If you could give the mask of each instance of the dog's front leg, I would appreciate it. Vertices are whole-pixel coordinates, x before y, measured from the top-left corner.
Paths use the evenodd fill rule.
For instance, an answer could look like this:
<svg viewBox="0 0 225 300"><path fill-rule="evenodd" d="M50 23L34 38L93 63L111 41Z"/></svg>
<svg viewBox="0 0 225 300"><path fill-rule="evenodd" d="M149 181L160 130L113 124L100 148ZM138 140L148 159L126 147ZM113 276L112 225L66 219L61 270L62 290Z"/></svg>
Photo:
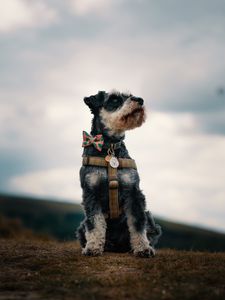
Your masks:
<svg viewBox="0 0 225 300"><path fill-rule="evenodd" d="M91 256L95 256L103 254L105 242L106 226L105 218L102 212L98 211L92 216L87 217L85 228L86 246L82 250L82 254Z"/></svg>
<svg viewBox="0 0 225 300"><path fill-rule="evenodd" d="M82 253L85 255L101 255L104 250L106 230L106 223L105 218L102 212L99 196L99 186L102 185L107 178L106 170L98 169L95 167L85 167L83 166L80 171L80 176L81 184L83 191L83 201L82 203L84 207L86 217L84 222L83 235L84 235L83 240L84 248L83 246Z"/></svg>
<svg viewBox="0 0 225 300"><path fill-rule="evenodd" d="M91 172L87 173L82 182L83 184L83 203L86 216L85 227L85 232L86 244L82 251L83 255L101 255L104 250L106 230L106 221L101 209L100 202L98 198L98 187L104 174L94 171L96 172Z"/></svg>
<svg viewBox="0 0 225 300"><path fill-rule="evenodd" d="M130 198L128 202L128 205L125 212L126 212L127 222L128 228L130 235L130 242L132 250L134 254L135 255L141 257L147 257L154 256L155 252L154 248L150 246L150 243L147 237L146 228L146 217L144 208L145 206L145 200L144 196L139 189Z"/></svg>

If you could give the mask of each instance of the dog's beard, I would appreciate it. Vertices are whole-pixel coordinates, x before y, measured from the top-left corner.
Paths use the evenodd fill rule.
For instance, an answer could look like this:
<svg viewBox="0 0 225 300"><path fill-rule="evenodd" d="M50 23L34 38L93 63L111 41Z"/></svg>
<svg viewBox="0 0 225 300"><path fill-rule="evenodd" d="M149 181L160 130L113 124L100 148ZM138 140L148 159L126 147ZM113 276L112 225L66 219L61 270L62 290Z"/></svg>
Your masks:
<svg viewBox="0 0 225 300"><path fill-rule="evenodd" d="M120 109L113 112L110 112L102 108L100 115L101 118L103 123L109 131L110 134L116 134L116 135L125 133L124 132L124 131L136 128L136 127L140 127L144 122L146 118L145 108L139 105L137 102L128 100Z"/></svg>

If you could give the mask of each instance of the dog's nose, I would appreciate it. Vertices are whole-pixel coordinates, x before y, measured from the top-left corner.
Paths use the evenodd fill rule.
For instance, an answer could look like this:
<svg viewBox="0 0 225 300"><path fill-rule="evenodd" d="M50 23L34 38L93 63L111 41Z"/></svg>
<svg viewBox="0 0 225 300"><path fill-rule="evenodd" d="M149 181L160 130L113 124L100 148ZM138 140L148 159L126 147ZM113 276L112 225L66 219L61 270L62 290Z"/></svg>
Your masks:
<svg viewBox="0 0 225 300"><path fill-rule="evenodd" d="M145 101L141 98L137 98L137 100L136 101L142 106L144 102Z"/></svg>
<svg viewBox="0 0 225 300"><path fill-rule="evenodd" d="M141 105L142 106L144 102L145 101L141 98L139 97L135 97L133 96L132 95L131 100L138 102L140 106Z"/></svg>

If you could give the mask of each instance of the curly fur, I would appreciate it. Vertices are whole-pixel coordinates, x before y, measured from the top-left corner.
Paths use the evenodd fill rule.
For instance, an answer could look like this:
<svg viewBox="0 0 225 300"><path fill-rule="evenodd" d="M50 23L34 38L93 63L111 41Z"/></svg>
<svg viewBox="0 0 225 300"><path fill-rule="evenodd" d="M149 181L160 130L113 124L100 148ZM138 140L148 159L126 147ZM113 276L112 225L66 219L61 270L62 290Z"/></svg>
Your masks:
<svg viewBox="0 0 225 300"><path fill-rule="evenodd" d="M119 204L123 211L119 218L115 219L105 219L105 214L109 213L109 198L107 169L103 167L87 166L82 166L80 170L80 180L83 191L83 205L85 213L85 218L81 223L77 231L77 236L80 242L83 255L100 255L105 251L109 251L122 252L131 251L136 255L142 257L147 257L154 256L155 252L153 246L156 245L161 234L161 229L159 225L155 223L152 214L146 210L146 206L145 197L140 189L139 184L140 179L136 169L118 169L119 191ZM122 94L118 92L108 93L102 91L95 95L84 98L84 101L89 107L94 116L92 123L91 135L103 134L105 145L115 144L122 141L121 147L115 151L116 157L123 158L130 158L129 154L123 141L125 136L124 131L140 126L145 120L145 110L143 106L143 99L130 95ZM108 148L103 148L101 152L97 151L92 145L84 148L83 156L97 156L106 157Z"/></svg>
<svg viewBox="0 0 225 300"><path fill-rule="evenodd" d="M106 228L106 224L104 216L102 213L97 213L93 218L93 222L94 228L90 230L86 226L85 237L86 241L87 241L85 246L82 250L82 253L87 255L96 254L94 255L102 254L104 250L105 240Z"/></svg>
<svg viewBox="0 0 225 300"><path fill-rule="evenodd" d="M128 99L125 103L120 110L117 110L113 112L110 112L103 108L100 111L100 116L103 124L108 128L110 135L124 133L125 130L127 130L135 128L141 126L145 120L146 117L144 108L140 107L139 106L137 102L131 101L129 97Z"/></svg>

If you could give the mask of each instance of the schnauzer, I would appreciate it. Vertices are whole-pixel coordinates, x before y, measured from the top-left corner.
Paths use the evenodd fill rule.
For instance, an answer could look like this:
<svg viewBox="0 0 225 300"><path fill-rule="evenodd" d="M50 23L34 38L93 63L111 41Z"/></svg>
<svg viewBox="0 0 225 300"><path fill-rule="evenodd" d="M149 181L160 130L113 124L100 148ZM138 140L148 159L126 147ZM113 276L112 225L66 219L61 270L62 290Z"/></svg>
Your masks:
<svg viewBox="0 0 225 300"><path fill-rule="evenodd" d="M125 131L131 129L141 126L146 117L143 99L129 94L120 93L115 91L108 93L101 91L97 94L84 98L84 102L90 109L93 115L91 134L83 131L83 165L80 170L80 176L81 186L83 190L83 199L82 203L85 213L85 218L81 223L77 231L77 236L80 242L83 255L101 255L104 251L123 252L131 251L134 255L142 257L148 257L156 255L154 247L158 240L161 234L161 227L155 223L152 214L146 208L145 197L139 187L139 176L134 162L129 155L124 142L125 135ZM119 203L117 208L113 203L110 208L110 197ZM109 169L117 171L110 178ZM112 186L110 191L110 183L118 183L118 185ZM108 179L112 178L112 182Z"/></svg>

